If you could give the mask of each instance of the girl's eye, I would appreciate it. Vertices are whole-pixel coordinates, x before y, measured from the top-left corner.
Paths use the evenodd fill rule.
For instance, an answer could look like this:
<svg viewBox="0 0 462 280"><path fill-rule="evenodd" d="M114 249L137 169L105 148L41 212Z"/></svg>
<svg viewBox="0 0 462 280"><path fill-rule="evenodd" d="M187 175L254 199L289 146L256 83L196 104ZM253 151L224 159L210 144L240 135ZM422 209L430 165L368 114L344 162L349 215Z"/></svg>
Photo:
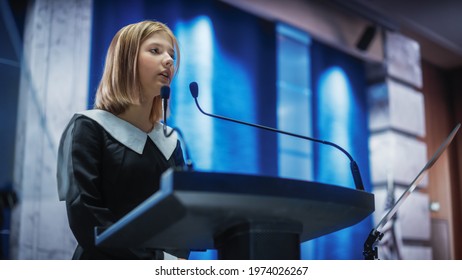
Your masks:
<svg viewBox="0 0 462 280"><path fill-rule="evenodd" d="M158 48L154 48L149 51L154 54L158 54L159 53L159 49Z"/></svg>

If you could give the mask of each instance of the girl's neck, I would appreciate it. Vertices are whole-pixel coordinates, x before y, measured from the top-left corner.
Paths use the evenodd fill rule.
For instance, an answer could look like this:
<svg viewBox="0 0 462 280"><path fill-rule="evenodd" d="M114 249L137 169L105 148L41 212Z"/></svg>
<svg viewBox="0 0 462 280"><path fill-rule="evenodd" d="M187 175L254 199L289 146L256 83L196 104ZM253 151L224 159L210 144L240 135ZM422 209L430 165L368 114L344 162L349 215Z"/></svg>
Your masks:
<svg viewBox="0 0 462 280"><path fill-rule="evenodd" d="M154 128L154 123L150 121L151 107L153 106L148 106L144 104L140 105L131 105L122 113L117 116L121 118L130 123L144 132L149 133Z"/></svg>

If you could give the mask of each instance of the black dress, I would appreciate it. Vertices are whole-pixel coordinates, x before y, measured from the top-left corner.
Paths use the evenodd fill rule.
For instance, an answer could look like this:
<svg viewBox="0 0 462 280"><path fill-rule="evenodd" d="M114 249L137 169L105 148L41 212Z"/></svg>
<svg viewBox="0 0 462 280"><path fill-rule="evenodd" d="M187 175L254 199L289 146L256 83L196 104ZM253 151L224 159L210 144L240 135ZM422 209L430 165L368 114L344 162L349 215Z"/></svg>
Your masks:
<svg viewBox="0 0 462 280"><path fill-rule="evenodd" d="M58 155L58 189L60 200L66 201L69 224L71 229L79 244L73 257L77 259L164 259L164 253L162 248L152 249L144 248L130 249L96 248L94 244L94 226L110 226L150 196L159 189L159 180L162 173L170 167L185 165L180 144L175 134L168 138L164 137L161 124L157 124L150 133L146 133L127 122L106 111L100 110L89 110L74 115L64 132L61 140ZM186 259L190 252L182 250L165 250L166 252Z"/></svg>

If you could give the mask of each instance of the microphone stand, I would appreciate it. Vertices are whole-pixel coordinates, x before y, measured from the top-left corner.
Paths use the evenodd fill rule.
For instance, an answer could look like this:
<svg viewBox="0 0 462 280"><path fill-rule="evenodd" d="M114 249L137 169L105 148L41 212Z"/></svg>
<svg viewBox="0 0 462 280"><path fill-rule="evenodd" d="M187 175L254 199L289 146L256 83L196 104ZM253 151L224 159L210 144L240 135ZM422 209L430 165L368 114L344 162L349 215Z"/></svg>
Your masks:
<svg viewBox="0 0 462 280"><path fill-rule="evenodd" d="M384 235L385 234L375 229L372 229L367 238L364 244L363 251L363 255L365 260L377 260L378 258L378 249L376 246L377 242L379 242L383 237Z"/></svg>
<svg viewBox="0 0 462 280"><path fill-rule="evenodd" d="M188 171L192 171L193 169L193 163L190 156L189 150L184 137L180 129L178 128L172 128L170 132L167 132L167 116L168 100L170 96L170 87L168 86L163 86L161 89L162 106L163 112L163 133L166 138L170 137L175 131L178 135L182 142L184 147L185 157L185 161L186 167Z"/></svg>
<svg viewBox="0 0 462 280"><path fill-rule="evenodd" d="M385 234L379 231L380 228L382 231L385 226L393 217L406 198L410 196L424 176L428 171L436 162L452 141L457 133L462 124L458 123L448 136L438 148L430 159L423 168L414 179L406 190L401 195L391 208L385 213L381 220L376 227L372 229L369 235L364 244L363 256L367 260L371 260L378 259L378 250L375 246L382 238Z"/></svg>
<svg viewBox="0 0 462 280"><path fill-rule="evenodd" d="M233 119L226 117L205 112L200 106L197 99L198 95L198 86L196 82L193 82L189 85L191 94L195 101L197 107L201 113L210 117L217 118L223 120L245 125L261 129L283 134L298 138L316 142L335 147L343 153L349 158L350 162L350 167L354 181L356 189L359 190L364 190L364 186L361 177L358 165L357 164L352 157L346 150L334 143L327 141L309 137L292 133L261 125L244 122L239 120Z"/></svg>

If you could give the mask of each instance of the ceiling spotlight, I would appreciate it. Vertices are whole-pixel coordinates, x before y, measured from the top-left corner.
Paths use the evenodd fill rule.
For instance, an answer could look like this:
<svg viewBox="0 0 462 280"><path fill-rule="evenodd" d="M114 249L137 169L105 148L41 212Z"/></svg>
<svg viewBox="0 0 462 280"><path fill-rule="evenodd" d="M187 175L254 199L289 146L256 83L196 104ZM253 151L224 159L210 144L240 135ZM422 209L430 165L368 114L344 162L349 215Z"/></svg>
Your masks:
<svg viewBox="0 0 462 280"><path fill-rule="evenodd" d="M374 38L376 33L377 33L377 27L374 25L368 25L364 30L361 36L357 42L355 47L361 51L366 51L369 47Z"/></svg>

